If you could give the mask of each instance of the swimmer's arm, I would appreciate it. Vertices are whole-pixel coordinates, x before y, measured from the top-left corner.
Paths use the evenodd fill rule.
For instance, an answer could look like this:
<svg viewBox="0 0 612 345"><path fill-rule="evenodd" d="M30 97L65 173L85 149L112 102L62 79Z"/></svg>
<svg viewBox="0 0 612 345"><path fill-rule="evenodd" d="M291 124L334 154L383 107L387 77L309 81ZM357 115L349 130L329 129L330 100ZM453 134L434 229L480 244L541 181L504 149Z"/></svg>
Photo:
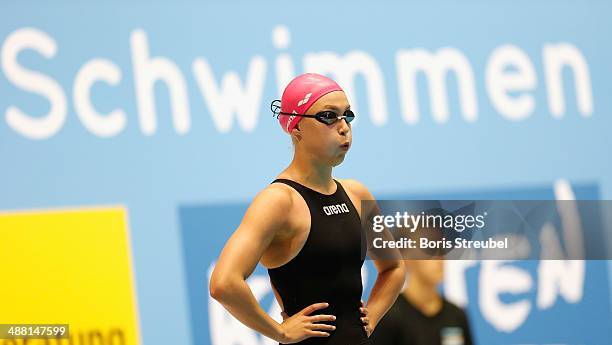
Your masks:
<svg viewBox="0 0 612 345"><path fill-rule="evenodd" d="M377 278L369 296L366 306L368 310L369 324L370 332L374 329L380 320L390 308L400 293L405 281L405 269L402 260L396 259L375 259L373 262L378 272ZM374 197L364 185L355 180L342 180L343 184L353 193L356 195L359 200L375 200ZM361 215L363 218L367 215Z"/></svg>
<svg viewBox="0 0 612 345"><path fill-rule="evenodd" d="M402 260L379 260L372 260L377 269L378 273L375 283L370 293L366 306L370 322L370 328L373 330L395 301L402 289L405 279L405 270Z"/></svg>
<svg viewBox="0 0 612 345"><path fill-rule="evenodd" d="M291 204L291 196L284 190L273 187L269 187L258 195L248 209L240 225L225 245L211 276L209 287L211 296L225 307L231 314L248 327L270 338L280 342L284 339L283 329L280 324L270 317L260 306L246 282L247 278L251 275L264 252L271 242L278 230L287 226L287 211Z"/></svg>

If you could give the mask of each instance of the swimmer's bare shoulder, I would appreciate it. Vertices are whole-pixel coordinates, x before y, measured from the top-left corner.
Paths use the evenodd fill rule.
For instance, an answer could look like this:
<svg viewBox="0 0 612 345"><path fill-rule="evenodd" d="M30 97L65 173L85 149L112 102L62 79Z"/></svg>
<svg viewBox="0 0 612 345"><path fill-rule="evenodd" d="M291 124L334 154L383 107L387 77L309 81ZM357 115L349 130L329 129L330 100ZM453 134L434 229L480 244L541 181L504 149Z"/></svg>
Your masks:
<svg viewBox="0 0 612 345"><path fill-rule="evenodd" d="M365 185L359 181L355 179L337 179L342 185L349 196L349 197L358 211L361 216L361 201L368 200L375 200L374 196L373 196Z"/></svg>
<svg viewBox="0 0 612 345"><path fill-rule="evenodd" d="M238 227L227 241L216 265L214 272L220 277L227 277L227 275L238 275L242 278L246 278L251 275L257 264L268 251L268 249L272 244L289 235L291 229L294 228L292 218L292 211L295 205L295 196L290 187L280 183L274 183L269 185L255 196Z"/></svg>
<svg viewBox="0 0 612 345"><path fill-rule="evenodd" d="M365 200L374 199L373 195L369 192L368 188L361 182L355 179L337 179L342 185L345 189L353 193L361 199L359 200Z"/></svg>

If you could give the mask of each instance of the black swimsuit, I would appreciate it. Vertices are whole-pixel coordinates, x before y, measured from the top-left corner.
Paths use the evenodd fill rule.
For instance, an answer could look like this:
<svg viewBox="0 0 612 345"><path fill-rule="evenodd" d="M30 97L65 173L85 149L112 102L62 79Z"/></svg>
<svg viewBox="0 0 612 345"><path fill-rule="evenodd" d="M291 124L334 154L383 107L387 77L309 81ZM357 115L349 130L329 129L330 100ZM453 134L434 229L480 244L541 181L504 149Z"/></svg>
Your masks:
<svg viewBox="0 0 612 345"><path fill-rule="evenodd" d="M329 303L329 307L317 311L310 315L323 314L336 315L336 320L328 323L336 326L335 330L329 331L330 337L312 337L298 343L304 345L355 345L370 344L360 319L360 303L362 291L361 270L366 255L366 242L361 232L361 223L357 211L339 182L334 180L337 186L336 192L330 195L323 194L306 187L294 181L283 179L277 179L272 181L286 184L297 190L304 199L310 211L311 225L308 237L303 247L297 255L287 263L277 268L268 269L271 282L280 295L286 313L290 316L315 303L324 302Z"/></svg>

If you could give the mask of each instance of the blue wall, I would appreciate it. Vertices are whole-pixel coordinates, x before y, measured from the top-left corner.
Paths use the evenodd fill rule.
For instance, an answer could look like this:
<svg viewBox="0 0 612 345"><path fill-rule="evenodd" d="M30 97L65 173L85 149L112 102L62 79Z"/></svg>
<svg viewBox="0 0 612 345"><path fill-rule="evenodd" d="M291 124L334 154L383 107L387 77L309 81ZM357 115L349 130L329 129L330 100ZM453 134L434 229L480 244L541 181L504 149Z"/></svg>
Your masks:
<svg viewBox="0 0 612 345"><path fill-rule="evenodd" d="M552 189L559 181L592 186L598 199L612 199L612 164L609 135L612 124L612 76L610 43L612 3L605 1L456 1L410 2L292 2L190 1L4 2L0 8L0 211L90 205L122 204L128 207L143 343L148 344L189 344L197 340L195 328L208 335L208 324L194 324L193 308L209 308L196 303L190 289L190 275L205 277L210 262L192 263L183 242L185 216L219 207L232 219L225 223L206 222L206 211L200 216L207 240L200 249L212 261L233 229L245 205L291 160L291 144L269 112L269 101L280 97L280 88L292 75L308 70L328 73L346 88L359 117L354 127L354 145L335 176L356 178L366 184L376 196L446 195L459 192L497 191L499 197L540 188ZM510 333L498 331L474 314L480 344L540 343L601 344L610 338L610 296L607 262L588 263L583 298L573 306L560 306L555 319L530 315L523 327ZM567 328L567 336L554 338L549 330L578 320L587 313L602 320L592 338L579 338L586 328ZM450 66L450 73L414 73L422 61L429 68ZM446 85L447 92L430 92L429 85ZM477 285L477 277L467 271L467 281ZM161 74L163 81L152 84Z"/></svg>

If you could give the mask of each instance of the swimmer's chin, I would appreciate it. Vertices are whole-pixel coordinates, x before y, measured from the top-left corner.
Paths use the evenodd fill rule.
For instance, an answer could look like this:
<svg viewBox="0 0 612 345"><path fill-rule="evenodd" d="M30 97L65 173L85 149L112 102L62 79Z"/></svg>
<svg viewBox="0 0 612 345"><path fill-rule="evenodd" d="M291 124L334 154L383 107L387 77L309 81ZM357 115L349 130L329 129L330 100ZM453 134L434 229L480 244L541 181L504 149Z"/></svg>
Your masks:
<svg viewBox="0 0 612 345"><path fill-rule="evenodd" d="M346 152L342 152L344 153L341 153L336 161L332 163L332 167L338 166L338 165L342 164L345 158L346 154Z"/></svg>

